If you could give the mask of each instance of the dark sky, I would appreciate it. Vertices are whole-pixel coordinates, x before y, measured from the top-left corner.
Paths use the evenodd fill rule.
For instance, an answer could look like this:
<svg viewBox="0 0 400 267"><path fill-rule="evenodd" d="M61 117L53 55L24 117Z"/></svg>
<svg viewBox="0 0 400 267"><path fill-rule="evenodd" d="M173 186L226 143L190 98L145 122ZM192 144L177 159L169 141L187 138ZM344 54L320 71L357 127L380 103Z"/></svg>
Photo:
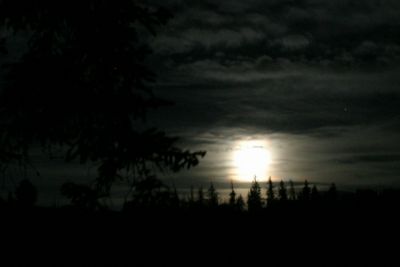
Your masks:
<svg viewBox="0 0 400 267"><path fill-rule="evenodd" d="M175 16L168 25L152 42L155 53L154 61L159 73L157 93L176 101L175 107L161 110L153 116L156 121L172 132L185 137L187 146L208 150L208 155L199 168L190 173L180 174L197 180L223 181L233 177L234 167L232 156L245 140L262 140L272 156L268 174L275 178L301 180L307 178L313 181L326 182L335 181L348 184L400 184L400 147L398 143L400 127L400 2L393 0L370 0L366 1L344 0L335 1L313 0L294 1L286 0L255 0L187 1L171 0L162 2L172 10Z"/></svg>

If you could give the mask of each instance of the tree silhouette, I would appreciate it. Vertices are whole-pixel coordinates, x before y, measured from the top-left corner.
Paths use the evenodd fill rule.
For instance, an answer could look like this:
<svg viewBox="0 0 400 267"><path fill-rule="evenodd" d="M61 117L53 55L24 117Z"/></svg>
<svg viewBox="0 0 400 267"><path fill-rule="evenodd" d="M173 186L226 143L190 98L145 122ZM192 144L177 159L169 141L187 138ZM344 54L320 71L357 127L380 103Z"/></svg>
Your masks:
<svg viewBox="0 0 400 267"><path fill-rule="evenodd" d="M211 183L209 188L207 192L208 198L208 203L210 207L214 208L218 206L218 194L215 189L213 183Z"/></svg>
<svg viewBox="0 0 400 267"><path fill-rule="evenodd" d="M3 198L3 197L0 196L0 209L3 209L6 204L6 202Z"/></svg>
<svg viewBox="0 0 400 267"><path fill-rule="evenodd" d="M250 211L258 211L262 208L261 189L261 188L259 184L256 179L255 177L253 181L249 192L247 202L249 212Z"/></svg>
<svg viewBox="0 0 400 267"><path fill-rule="evenodd" d="M204 206L204 193L203 188L201 185L200 188L198 190L197 202L200 207Z"/></svg>
<svg viewBox="0 0 400 267"><path fill-rule="evenodd" d="M237 197L236 206L238 211L243 211L245 206L245 202L241 194L240 194L238 198Z"/></svg>
<svg viewBox="0 0 400 267"><path fill-rule="evenodd" d="M0 38L0 54L4 55L8 54L7 50L5 46L6 42L6 38Z"/></svg>
<svg viewBox="0 0 400 267"><path fill-rule="evenodd" d="M233 208L236 206L236 193L234 189L233 181L231 181L231 191L229 195L229 205L232 209Z"/></svg>
<svg viewBox="0 0 400 267"><path fill-rule="evenodd" d="M290 180L289 183L289 199L293 201L294 200L296 200L296 192L294 186L294 184L292 180Z"/></svg>
<svg viewBox="0 0 400 267"><path fill-rule="evenodd" d="M332 183L330 186L326 195L328 200L330 201L334 201L337 200L337 191L335 183Z"/></svg>
<svg viewBox="0 0 400 267"><path fill-rule="evenodd" d="M170 207L175 208L179 208L181 204L181 203L178 191L175 185L173 185L173 191L174 192L170 193Z"/></svg>
<svg viewBox="0 0 400 267"><path fill-rule="evenodd" d="M25 179L20 182L15 191L15 195L17 203L22 206L27 207L35 206L34 205L37 200L37 189L29 180Z"/></svg>
<svg viewBox="0 0 400 267"><path fill-rule="evenodd" d="M193 205L191 204L194 204L195 200L194 189L192 185L190 188L189 203L189 204Z"/></svg>
<svg viewBox="0 0 400 267"><path fill-rule="evenodd" d="M132 193L132 197L131 204L137 207L151 207L164 206L169 195L169 188L161 181L154 176L146 178L148 179L140 180L136 181L134 185L134 189Z"/></svg>
<svg viewBox="0 0 400 267"><path fill-rule="evenodd" d="M284 181L283 183L282 179L279 185L279 200L282 201L287 201L288 197L287 196L287 191Z"/></svg>
<svg viewBox="0 0 400 267"><path fill-rule="evenodd" d="M320 200L320 195L316 185L313 185L312 189L311 190L311 200L315 202Z"/></svg>
<svg viewBox="0 0 400 267"><path fill-rule="evenodd" d="M274 187L272 181L271 177L269 177L267 189L267 204L268 206L272 205L275 199Z"/></svg>
<svg viewBox="0 0 400 267"><path fill-rule="evenodd" d="M153 94L150 86L155 77L146 65L146 57L151 52L144 36L148 33L155 34L157 27L165 24L170 16L166 9L142 6L131 0L112 1L108 0L101 1L91 0L79 2L64 0L55 1L47 0L40 1L2 0L0 4L0 27L10 29L14 32L29 32L28 49L20 61L9 65L6 85L0 93L0 167L4 168L13 162L28 163L30 149L37 144L48 151L60 147L66 161L92 162L99 166L95 189L105 193L109 192L114 181L119 180L128 181L132 187L137 180L153 177L152 169L177 171L197 165L199 158L206 154L202 151L193 153L182 150L175 145L178 138L169 137L164 133L155 129L145 129L141 125L145 120L147 110L165 106L168 102L158 98Z"/></svg>
<svg viewBox="0 0 400 267"><path fill-rule="evenodd" d="M67 182L62 185L60 190L62 195L69 199L74 207L85 208L91 210L95 210L103 207L102 206L99 201L102 196L99 195L97 191L91 188L87 185L83 185Z"/></svg>
<svg viewBox="0 0 400 267"><path fill-rule="evenodd" d="M301 196L301 200L306 201L310 200L310 194L311 192L308 181L306 180L305 179L303 190L302 188Z"/></svg>

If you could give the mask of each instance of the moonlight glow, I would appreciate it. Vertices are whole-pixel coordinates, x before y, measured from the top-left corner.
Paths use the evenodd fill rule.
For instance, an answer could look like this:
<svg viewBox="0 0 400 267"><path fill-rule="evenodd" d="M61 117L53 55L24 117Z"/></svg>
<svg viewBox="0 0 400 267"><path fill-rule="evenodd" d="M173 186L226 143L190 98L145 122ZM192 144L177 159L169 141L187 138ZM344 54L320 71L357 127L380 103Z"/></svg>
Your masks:
<svg viewBox="0 0 400 267"><path fill-rule="evenodd" d="M270 152L267 147L265 141L248 140L244 141L240 141L236 149L234 150L233 159L236 172L236 179L242 181L252 181L256 175L257 180L266 180L269 176L268 171L271 160L271 156Z"/></svg>

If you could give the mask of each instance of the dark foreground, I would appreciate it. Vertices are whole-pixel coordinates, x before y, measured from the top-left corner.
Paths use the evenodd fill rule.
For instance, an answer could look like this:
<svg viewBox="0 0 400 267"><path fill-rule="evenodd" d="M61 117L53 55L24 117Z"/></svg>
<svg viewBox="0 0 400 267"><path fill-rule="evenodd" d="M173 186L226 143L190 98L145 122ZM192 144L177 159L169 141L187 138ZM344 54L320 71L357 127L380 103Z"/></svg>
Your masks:
<svg viewBox="0 0 400 267"><path fill-rule="evenodd" d="M251 212L244 211L240 212L221 209L159 209L151 208L130 210L129 212L95 211L71 207L59 208L14 208L5 207L1 210L2 226L3 260L14 266L26 263L30 266L38 264L73 266L123 265L136 266L140 261L147 266L165 266L203 264L214 265L220 262L227 264L244 262L244 267L259 261L265 266L315 265L320 266L368 266L377 262L376 266L396 266L400 224L398 203L393 202L365 203L343 201L330 206L308 205L287 205Z"/></svg>

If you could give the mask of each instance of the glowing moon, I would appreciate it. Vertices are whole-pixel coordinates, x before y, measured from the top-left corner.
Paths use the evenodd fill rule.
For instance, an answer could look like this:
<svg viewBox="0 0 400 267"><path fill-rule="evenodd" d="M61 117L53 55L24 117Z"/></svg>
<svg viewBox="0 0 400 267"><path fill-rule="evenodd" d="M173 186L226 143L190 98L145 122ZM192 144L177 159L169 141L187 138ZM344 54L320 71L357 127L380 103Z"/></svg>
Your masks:
<svg viewBox="0 0 400 267"><path fill-rule="evenodd" d="M233 158L234 166L236 170L236 180L243 181L252 181L256 175L257 180L267 180L269 176L268 172L271 161L271 154L267 147L266 141L254 140L246 140L244 141L240 141L236 147L233 154Z"/></svg>

